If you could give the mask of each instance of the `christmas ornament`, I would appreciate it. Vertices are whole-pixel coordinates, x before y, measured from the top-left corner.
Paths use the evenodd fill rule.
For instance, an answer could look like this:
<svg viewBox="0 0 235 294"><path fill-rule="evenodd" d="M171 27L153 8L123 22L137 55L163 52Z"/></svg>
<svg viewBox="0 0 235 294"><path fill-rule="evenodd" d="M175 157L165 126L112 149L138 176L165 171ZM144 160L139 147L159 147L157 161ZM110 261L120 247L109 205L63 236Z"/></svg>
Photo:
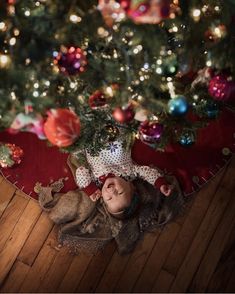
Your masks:
<svg viewBox="0 0 235 294"><path fill-rule="evenodd" d="M168 18L170 14L170 1L166 0L132 0L128 1L124 0L120 0L119 2L127 14L127 16L133 20L135 22L141 24L158 24L164 19Z"/></svg>
<svg viewBox="0 0 235 294"><path fill-rule="evenodd" d="M175 8L173 4L171 5L171 0L109 0L99 0L98 10L100 10L105 22L108 26L112 26L114 22L119 22L123 20L126 16L133 20L136 24L158 24L164 19L168 18Z"/></svg>
<svg viewBox="0 0 235 294"><path fill-rule="evenodd" d="M159 141L161 138L163 131L164 128L162 124L161 124L156 121L146 121L141 123L138 132L139 132L139 136L142 142L147 143L153 144L154 143L159 142Z"/></svg>
<svg viewBox="0 0 235 294"><path fill-rule="evenodd" d="M226 101L234 97L235 93L235 82L230 79L227 75L223 74L217 74L210 80L208 89L209 93L215 100L222 101Z"/></svg>
<svg viewBox="0 0 235 294"><path fill-rule="evenodd" d="M46 138L44 132L44 121L43 117L39 114L30 115L22 113L19 113L15 118L10 127L8 130L9 132L14 134L19 132L20 131L26 131L34 133L38 136L39 139L44 139Z"/></svg>
<svg viewBox="0 0 235 294"><path fill-rule="evenodd" d="M67 109L53 109L48 112L48 117L44 125L44 131L47 138L52 144L57 146L60 147L66 147L71 145L76 141L80 134L80 121L77 115L73 112Z"/></svg>
<svg viewBox="0 0 235 294"><path fill-rule="evenodd" d="M195 144L195 136L194 132L190 131L186 131L186 132L181 134L179 141L179 143L183 146L189 146L193 144L194 142Z"/></svg>
<svg viewBox="0 0 235 294"><path fill-rule="evenodd" d="M115 108L112 114L115 120L120 123L127 123L133 120L135 115L135 113L133 109L133 107L131 104L123 108L119 107Z"/></svg>
<svg viewBox="0 0 235 294"><path fill-rule="evenodd" d="M106 106L107 104L107 98L103 92L99 90L95 91L89 98L89 102L88 100L89 106L93 109L95 109Z"/></svg>
<svg viewBox="0 0 235 294"><path fill-rule="evenodd" d="M115 141L119 134L119 129L115 126L111 125L107 125L104 129L104 133L106 134L107 141L110 142Z"/></svg>
<svg viewBox="0 0 235 294"><path fill-rule="evenodd" d="M59 70L63 73L67 75L75 75L85 71L85 69L87 64L87 60L84 52L81 48L77 47L71 47L63 49L61 52L54 54L55 58L54 59L54 64L58 66Z"/></svg>
<svg viewBox="0 0 235 294"><path fill-rule="evenodd" d="M20 147L10 143L1 143L0 146L0 165L2 168L6 168L11 167L15 164L20 164L21 161L23 156L23 151Z"/></svg>
<svg viewBox="0 0 235 294"><path fill-rule="evenodd" d="M188 103L185 97L183 96L176 96L176 97L169 100L168 105L168 111L171 115L176 116L181 116L185 114L188 110Z"/></svg>

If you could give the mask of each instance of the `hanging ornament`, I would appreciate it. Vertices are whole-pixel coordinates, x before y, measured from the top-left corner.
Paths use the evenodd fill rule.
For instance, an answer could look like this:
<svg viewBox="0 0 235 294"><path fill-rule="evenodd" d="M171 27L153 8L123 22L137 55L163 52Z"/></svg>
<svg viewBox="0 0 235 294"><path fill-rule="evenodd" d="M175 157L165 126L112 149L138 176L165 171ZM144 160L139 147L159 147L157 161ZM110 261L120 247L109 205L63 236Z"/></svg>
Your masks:
<svg viewBox="0 0 235 294"><path fill-rule="evenodd" d="M97 109L103 107L107 105L107 98L106 96L102 91L99 90L95 91L89 98L89 102L88 100L89 106L93 109Z"/></svg>
<svg viewBox="0 0 235 294"><path fill-rule="evenodd" d="M217 74L210 80L208 89L209 93L215 100L220 101L226 101L234 97L235 93L235 81L232 81L230 77L228 75L222 74Z"/></svg>
<svg viewBox="0 0 235 294"><path fill-rule="evenodd" d="M171 115L176 116L183 116L187 112L189 107L186 98L183 96L177 96L169 100L168 105L168 111Z"/></svg>
<svg viewBox="0 0 235 294"><path fill-rule="evenodd" d="M48 117L44 125L44 131L47 138L52 144L57 146L60 147L66 147L72 145L78 138L80 134L80 127L81 129L80 121L77 115L73 112L67 109L53 109L48 112Z"/></svg>
<svg viewBox="0 0 235 294"><path fill-rule="evenodd" d="M106 135L107 140L105 141L110 142L115 141L119 134L119 129L115 126L111 125L107 125L106 127L105 125L104 132Z"/></svg>
<svg viewBox="0 0 235 294"><path fill-rule="evenodd" d="M130 104L126 107L122 107L124 108L119 107L115 108L112 114L115 120L120 123L126 123L130 122L134 119L135 113L132 105Z"/></svg>
<svg viewBox="0 0 235 294"><path fill-rule="evenodd" d="M139 136L142 142L146 143L147 144L153 144L159 142L162 136L163 130L164 129L163 125L156 121L145 121L141 123L138 132L139 132Z"/></svg>
<svg viewBox="0 0 235 294"><path fill-rule="evenodd" d="M183 133L182 133L179 139L179 143L183 146L189 146L195 143L195 133L192 131L187 131Z"/></svg>
<svg viewBox="0 0 235 294"><path fill-rule="evenodd" d="M156 24L160 23L164 19L169 18L172 13L172 17L176 7L170 0L109 0L99 0L98 10L100 10L105 22L108 26L112 26L114 22L119 22L123 20L126 16L133 20L136 24Z"/></svg>
<svg viewBox="0 0 235 294"><path fill-rule="evenodd" d="M21 161L23 156L23 151L20 147L10 143L1 143L0 146L0 165L2 168L6 168L11 167L16 164L20 164Z"/></svg>
<svg viewBox="0 0 235 294"><path fill-rule="evenodd" d="M156 24L160 23L163 19L169 18L171 11L171 1L167 0L132 0L128 1L124 0L119 0L119 2L121 6L125 11L126 12L128 17L132 19L135 23L142 24Z"/></svg>
<svg viewBox="0 0 235 294"><path fill-rule="evenodd" d="M84 52L81 48L77 47L70 47L68 48L63 48L60 53L56 52L54 54L54 64L57 65L60 71L61 72L67 75L75 75L84 72L87 64L87 60Z"/></svg>

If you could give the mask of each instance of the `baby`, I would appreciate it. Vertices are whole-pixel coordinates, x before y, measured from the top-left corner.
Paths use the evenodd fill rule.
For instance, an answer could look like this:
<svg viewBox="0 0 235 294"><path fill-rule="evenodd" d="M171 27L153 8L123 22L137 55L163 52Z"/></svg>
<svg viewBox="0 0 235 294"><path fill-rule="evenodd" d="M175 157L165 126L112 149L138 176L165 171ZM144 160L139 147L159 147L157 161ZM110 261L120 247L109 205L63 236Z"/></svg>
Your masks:
<svg viewBox="0 0 235 294"><path fill-rule="evenodd" d="M89 196L92 201L97 201L102 196L107 209L112 215L117 216L128 210L136 201L137 196L132 181L137 178L140 178L148 182L161 191L165 196L169 196L172 191L172 187L166 181L162 173L155 168L152 168L148 166L141 166L134 163L131 158L131 150L127 151L123 146L122 141L114 141L114 142L106 144L100 152L98 156L92 156L86 150L85 155L88 165L88 167L82 166L76 169L76 181L80 189L81 189Z"/></svg>

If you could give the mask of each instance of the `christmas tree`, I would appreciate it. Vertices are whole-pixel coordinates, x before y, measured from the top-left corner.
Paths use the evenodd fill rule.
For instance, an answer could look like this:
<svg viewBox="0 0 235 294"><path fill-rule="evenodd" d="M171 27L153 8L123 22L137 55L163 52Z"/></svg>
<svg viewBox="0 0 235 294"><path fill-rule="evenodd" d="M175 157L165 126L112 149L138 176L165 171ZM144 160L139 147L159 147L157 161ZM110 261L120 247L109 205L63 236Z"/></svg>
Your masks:
<svg viewBox="0 0 235 294"><path fill-rule="evenodd" d="M170 142L178 142L185 147L195 142L197 129L207 124L212 119L216 119L222 108L232 105L235 96L235 48L234 44L235 0L101 0L97 1L67 0L62 1L32 0L7 0L0 3L0 104L1 130L8 128L11 131L28 130L69 152L86 147L91 153L97 153L104 144L120 136L128 143L136 137L160 151Z"/></svg>

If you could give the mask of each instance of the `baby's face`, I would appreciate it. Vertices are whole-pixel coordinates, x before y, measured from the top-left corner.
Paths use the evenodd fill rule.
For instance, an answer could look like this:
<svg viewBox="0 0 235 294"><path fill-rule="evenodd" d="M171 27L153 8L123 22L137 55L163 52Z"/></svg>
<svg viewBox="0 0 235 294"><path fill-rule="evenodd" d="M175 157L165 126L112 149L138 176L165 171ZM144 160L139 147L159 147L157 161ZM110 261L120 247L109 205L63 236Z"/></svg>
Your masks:
<svg viewBox="0 0 235 294"><path fill-rule="evenodd" d="M133 195L133 186L131 182L128 182L123 179L119 177L115 177L111 178L108 178L105 182L102 189L102 196L105 203L110 213L115 213L123 211L126 208L131 204L131 202Z"/></svg>

